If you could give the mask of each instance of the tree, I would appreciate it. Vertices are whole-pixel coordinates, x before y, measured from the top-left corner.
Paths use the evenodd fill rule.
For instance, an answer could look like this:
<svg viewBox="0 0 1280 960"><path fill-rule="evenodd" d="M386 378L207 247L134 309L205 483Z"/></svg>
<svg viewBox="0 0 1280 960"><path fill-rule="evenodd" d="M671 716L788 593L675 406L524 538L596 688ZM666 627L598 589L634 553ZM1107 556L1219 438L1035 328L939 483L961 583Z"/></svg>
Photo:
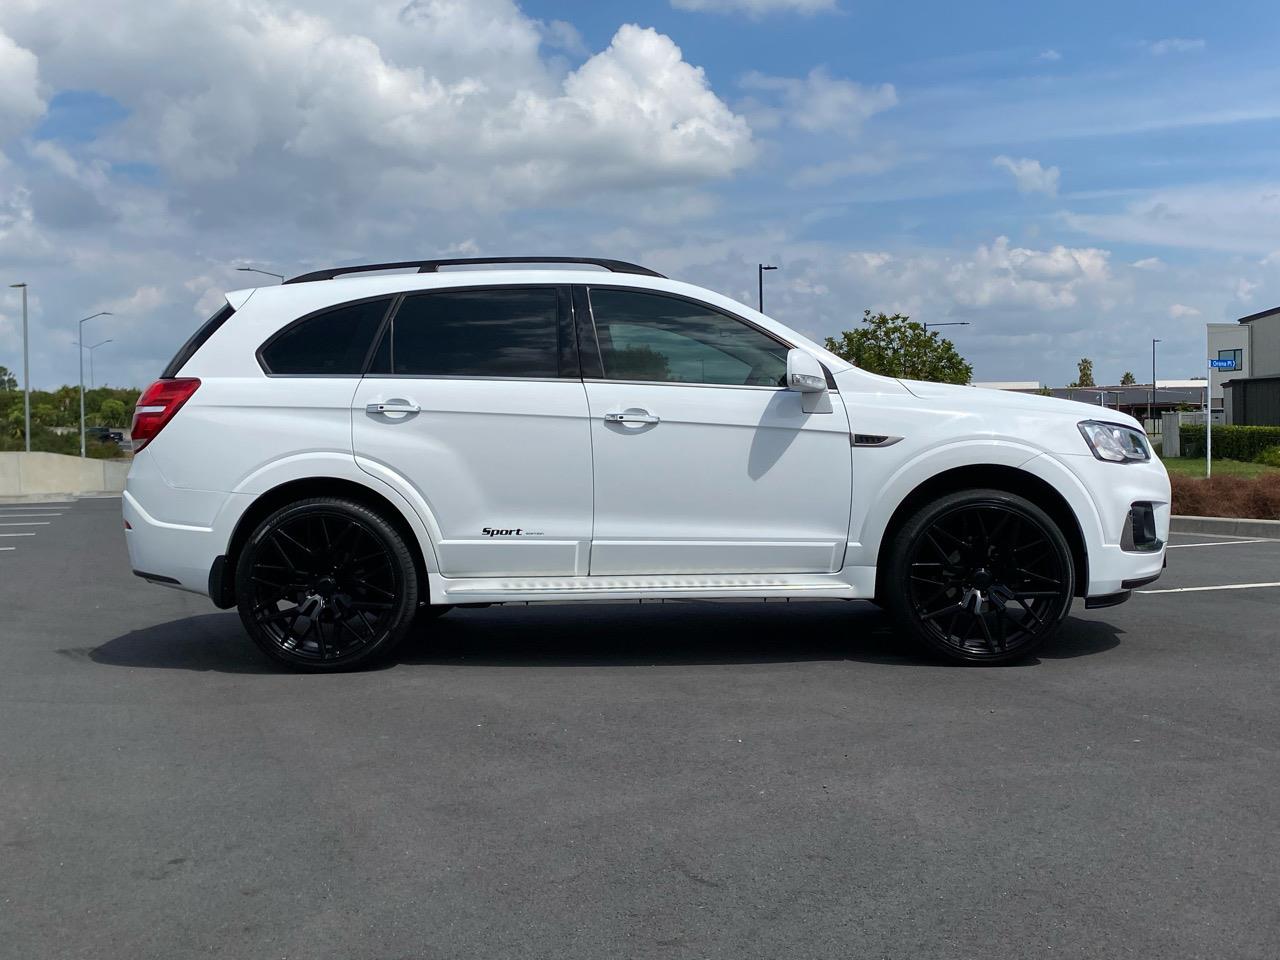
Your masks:
<svg viewBox="0 0 1280 960"><path fill-rule="evenodd" d="M7 391L16 391L18 388L18 383L16 378L13 374L7 367L0 365L0 392Z"/></svg>
<svg viewBox="0 0 1280 960"><path fill-rule="evenodd" d="M1076 381L1068 386L1073 387L1092 387L1096 386L1093 377L1093 361L1088 358L1081 358L1078 362L1078 376Z"/></svg>
<svg viewBox="0 0 1280 960"><path fill-rule="evenodd" d="M1131 371L1125 371L1120 380L1120 385L1125 386L1131 386L1136 384L1136 377Z"/></svg>
<svg viewBox="0 0 1280 960"><path fill-rule="evenodd" d="M843 332L838 339L827 337L826 348L864 370L888 376L948 383L967 384L972 376L972 367L956 350L952 342L926 330L924 325L900 314L888 315L865 310L861 328Z"/></svg>
<svg viewBox="0 0 1280 960"><path fill-rule="evenodd" d="M127 414L125 406L121 401L113 398L109 398L102 401L99 407L96 419L104 425L111 426L124 426Z"/></svg>

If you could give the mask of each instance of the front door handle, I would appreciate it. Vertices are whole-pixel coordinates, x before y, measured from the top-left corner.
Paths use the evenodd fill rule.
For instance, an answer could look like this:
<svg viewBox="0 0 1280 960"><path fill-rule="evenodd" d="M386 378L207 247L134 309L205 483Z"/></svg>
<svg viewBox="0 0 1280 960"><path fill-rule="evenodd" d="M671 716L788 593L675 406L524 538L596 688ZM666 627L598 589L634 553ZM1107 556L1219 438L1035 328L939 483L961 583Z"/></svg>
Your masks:
<svg viewBox="0 0 1280 960"><path fill-rule="evenodd" d="M421 409L419 405L407 401L396 400L387 402L374 402L366 404L366 413L371 414L403 414L418 413Z"/></svg>
<svg viewBox="0 0 1280 960"><path fill-rule="evenodd" d="M658 424L661 418L646 411L629 411L609 413L604 415L604 422L609 423L632 424Z"/></svg>

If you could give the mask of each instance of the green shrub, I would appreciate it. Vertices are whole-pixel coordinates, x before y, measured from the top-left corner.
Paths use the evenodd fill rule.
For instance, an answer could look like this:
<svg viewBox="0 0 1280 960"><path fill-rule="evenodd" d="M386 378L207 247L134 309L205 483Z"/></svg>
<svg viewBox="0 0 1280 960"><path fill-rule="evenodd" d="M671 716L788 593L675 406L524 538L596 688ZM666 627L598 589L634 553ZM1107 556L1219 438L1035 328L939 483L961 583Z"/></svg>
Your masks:
<svg viewBox="0 0 1280 960"><path fill-rule="evenodd" d="M1280 445L1265 448L1256 459L1257 463L1269 466L1280 468Z"/></svg>
<svg viewBox="0 0 1280 960"><path fill-rule="evenodd" d="M1255 461L1267 448L1280 446L1280 427L1260 426L1223 425L1213 427L1212 455L1216 459L1230 459L1246 462ZM1186 457L1203 457L1205 453L1205 426L1184 424L1180 426L1181 456Z"/></svg>

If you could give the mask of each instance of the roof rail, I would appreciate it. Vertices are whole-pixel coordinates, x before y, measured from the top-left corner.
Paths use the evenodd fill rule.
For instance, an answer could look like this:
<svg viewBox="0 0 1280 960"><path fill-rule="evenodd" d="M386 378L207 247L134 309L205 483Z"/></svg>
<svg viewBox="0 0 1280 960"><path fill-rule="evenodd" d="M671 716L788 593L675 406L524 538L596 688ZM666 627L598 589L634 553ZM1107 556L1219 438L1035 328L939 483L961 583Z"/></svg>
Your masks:
<svg viewBox="0 0 1280 960"><path fill-rule="evenodd" d="M348 274L415 268L418 273L435 273L443 266L489 264L559 263L596 265L614 273L635 274L667 279L663 275L645 267L619 260L583 257L554 257L493 257L441 259L358 265L324 269L296 276L283 282L287 284L327 280Z"/></svg>

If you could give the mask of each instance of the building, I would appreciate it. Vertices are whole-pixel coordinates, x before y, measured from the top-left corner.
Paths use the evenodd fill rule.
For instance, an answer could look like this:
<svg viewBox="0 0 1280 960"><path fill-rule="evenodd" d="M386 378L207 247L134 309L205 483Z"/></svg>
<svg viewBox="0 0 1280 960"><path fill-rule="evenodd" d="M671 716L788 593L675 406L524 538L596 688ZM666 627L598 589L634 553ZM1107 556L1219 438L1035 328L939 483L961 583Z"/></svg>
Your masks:
<svg viewBox="0 0 1280 960"><path fill-rule="evenodd" d="M1214 370L1212 374L1212 394L1216 401L1220 396L1226 422L1230 424L1263 425L1280 425L1280 306L1238 319L1235 323L1212 323L1207 325L1208 358L1234 361L1234 368Z"/></svg>

